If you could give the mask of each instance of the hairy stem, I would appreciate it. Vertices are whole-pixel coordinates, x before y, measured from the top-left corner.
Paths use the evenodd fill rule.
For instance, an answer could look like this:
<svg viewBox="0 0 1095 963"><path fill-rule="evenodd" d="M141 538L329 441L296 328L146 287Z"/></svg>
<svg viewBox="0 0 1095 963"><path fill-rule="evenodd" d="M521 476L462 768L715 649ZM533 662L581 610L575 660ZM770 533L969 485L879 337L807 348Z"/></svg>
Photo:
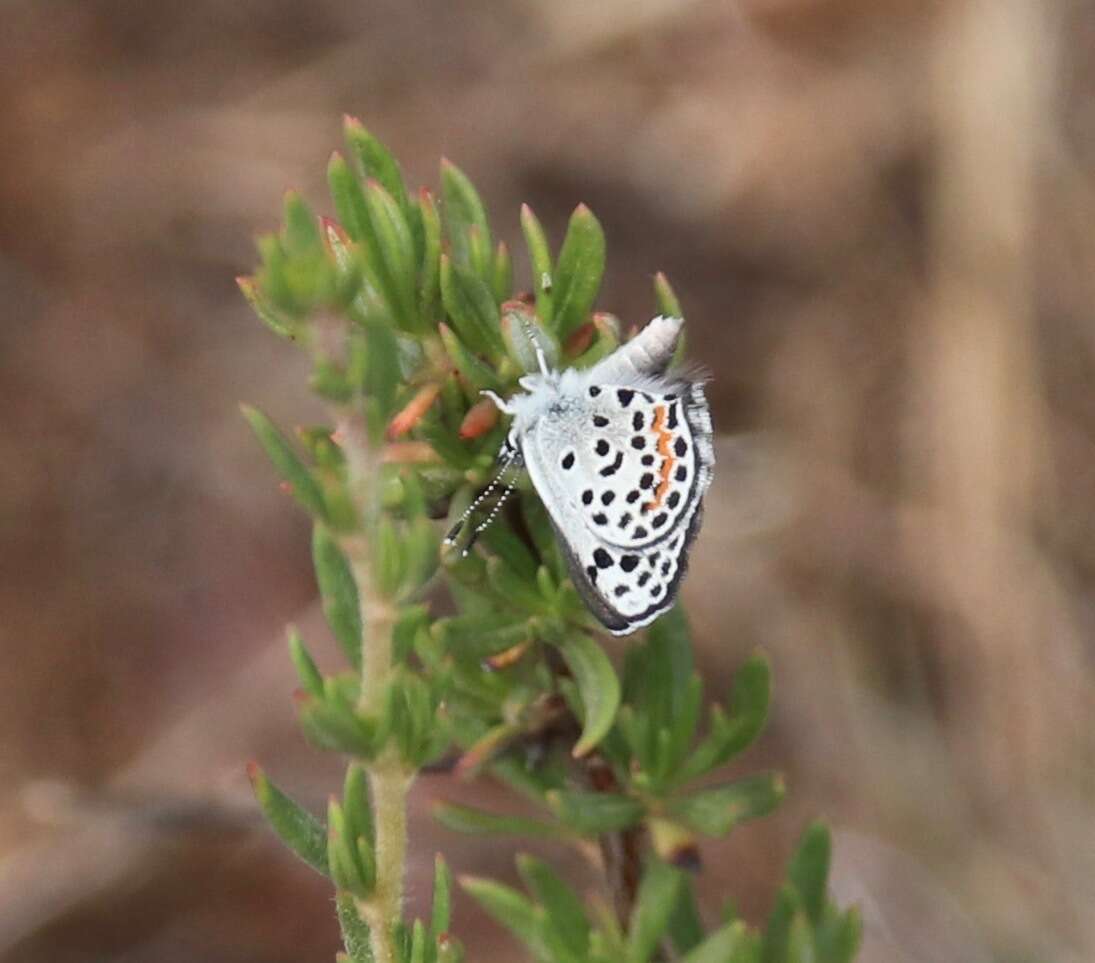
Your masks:
<svg viewBox="0 0 1095 963"><path fill-rule="evenodd" d="M358 912L369 928L373 963L394 963L393 924L400 919L407 845L406 797L413 776L392 746L366 765L372 799L375 832L376 882L370 897L357 900ZM376 592L367 537L356 535L342 540L358 592L362 628L361 651L362 672L358 709L364 716L378 717L384 712L384 703L393 665L393 610L388 601ZM379 461L371 447L362 411L349 406L338 412L337 431L346 460L349 491L366 532L376 516L378 486L376 472Z"/></svg>

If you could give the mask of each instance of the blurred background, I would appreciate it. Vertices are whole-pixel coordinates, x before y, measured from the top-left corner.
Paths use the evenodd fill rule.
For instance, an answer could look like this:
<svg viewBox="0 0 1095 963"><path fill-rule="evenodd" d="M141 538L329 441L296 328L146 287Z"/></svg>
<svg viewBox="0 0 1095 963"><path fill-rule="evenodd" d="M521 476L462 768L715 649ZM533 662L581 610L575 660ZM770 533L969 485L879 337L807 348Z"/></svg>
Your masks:
<svg viewBox="0 0 1095 963"><path fill-rule="evenodd" d="M1095 960L1095 8L1084 0L470 0L440 4L408 0L6 0L0 37L0 533L0 959L14 963L330 960L338 942L329 889L260 827L242 770L250 757L317 809L340 780L339 762L307 747L294 726L283 624L322 640L304 518L283 495L236 408L246 398L290 425L312 417L301 356L254 321L232 278L253 268L252 235L275 227L283 189L294 187L327 212L324 171L345 111L358 116L397 152L411 186L436 185L438 157L448 155L472 177L521 265L518 204L530 201L558 245L569 210L584 200L603 220L610 254L600 306L636 323L653 313L652 274L664 268L686 307L693 355L710 366L717 430L766 438L760 448L727 440L685 593L710 693L725 693L733 668L758 645L772 656L776 682L773 724L742 767L784 769L790 792L781 813L705 851L708 910L730 896L751 920L762 919L792 843L808 819L823 814L836 829L834 888L864 910L867 961ZM423 906L436 849L460 872L510 874L512 851L453 836L431 822L428 801L492 792L438 775L418 781L411 824L411 907ZM518 959L512 944L463 901L456 925L474 960Z"/></svg>

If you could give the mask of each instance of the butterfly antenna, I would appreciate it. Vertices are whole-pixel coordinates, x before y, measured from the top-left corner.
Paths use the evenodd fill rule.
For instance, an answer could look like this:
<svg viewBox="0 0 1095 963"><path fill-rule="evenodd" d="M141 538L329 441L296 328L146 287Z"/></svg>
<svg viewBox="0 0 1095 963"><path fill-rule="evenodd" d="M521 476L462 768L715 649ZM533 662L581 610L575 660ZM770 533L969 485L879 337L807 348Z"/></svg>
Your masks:
<svg viewBox="0 0 1095 963"><path fill-rule="evenodd" d="M515 489L516 477L512 481L504 483L503 492L484 520L476 526L467 544L462 551L462 557L467 557L478 539L479 535L489 527L500 512L508 499ZM503 471L512 466L517 459L513 457L506 465Z"/></svg>
<svg viewBox="0 0 1095 963"><path fill-rule="evenodd" d="M450 546L456 542L469 517L498 487L503 476L516 459L515 454L509 454L502 462L499 468L485 489L473 500L447 534L443 543ZM466 556L469 545L463 552ZM508 484L506 488L512 488Z"/></svg>

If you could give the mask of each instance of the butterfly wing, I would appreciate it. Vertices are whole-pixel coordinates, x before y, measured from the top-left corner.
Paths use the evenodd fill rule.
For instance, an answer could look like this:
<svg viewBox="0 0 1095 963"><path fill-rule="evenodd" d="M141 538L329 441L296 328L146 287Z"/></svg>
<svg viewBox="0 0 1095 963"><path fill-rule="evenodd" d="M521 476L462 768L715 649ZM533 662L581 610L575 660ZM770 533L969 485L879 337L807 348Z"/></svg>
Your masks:
<svg viewBox="0 0 1095 963"><path fill-rule="evenodd" d="M611 632L624 633L646 625L671 605L687 565L687 553L701 520L703 496L710 482L714 462L709 410L700 383L646 378L636 387L576 382L558 404L526 431L521 447L531 477L551 517L567 557L572 579L596 616Z"/></svg>

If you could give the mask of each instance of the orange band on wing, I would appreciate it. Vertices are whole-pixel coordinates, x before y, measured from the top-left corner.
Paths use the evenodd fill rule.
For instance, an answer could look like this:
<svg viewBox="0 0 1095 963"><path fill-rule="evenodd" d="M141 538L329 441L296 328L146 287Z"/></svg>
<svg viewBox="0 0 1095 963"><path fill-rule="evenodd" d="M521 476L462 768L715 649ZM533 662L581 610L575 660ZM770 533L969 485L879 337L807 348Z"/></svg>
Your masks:
<svg viewBox="0 0 1095 963"><path fill-rule="evenodd" d="M655 408L655 417L650 430L658 436L657 451L663 458L660 471L661 478L652 501L645 504L644 509L651 510L659 508L670 487L670 476L676 460L670 449L670 444L673 439L673 433L665 428L667 410L664 405L660 405Z"/></svg>

